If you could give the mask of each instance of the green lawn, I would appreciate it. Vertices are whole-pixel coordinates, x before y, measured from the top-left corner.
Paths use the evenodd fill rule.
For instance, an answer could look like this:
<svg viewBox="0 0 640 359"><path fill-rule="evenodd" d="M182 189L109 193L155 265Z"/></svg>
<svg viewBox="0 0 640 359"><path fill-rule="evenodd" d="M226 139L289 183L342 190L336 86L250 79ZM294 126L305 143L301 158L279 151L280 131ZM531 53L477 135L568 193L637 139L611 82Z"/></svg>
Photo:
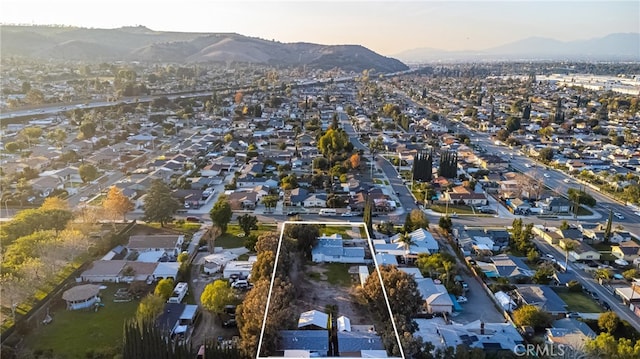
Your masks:
<svg viewBox="0 0 640 359"><path fill-rule="evenodd" d="M347 286L351 286L351 276L348 272L350 265L341 263L327 263L326 266L327 272L325 273L328 282L334 285Z"/></svg>
<svg viewBox="0 0 640 359"><path fill-rule="evenodd" d="M470 206L464 205L451 205L451 203L448 207L448 213L451 214L455 212L458 214L474 214L474 212ZM435 212L444 213L447 211L447 205L434 204L429 207Z"/></svg>
<svg viewBox="0 0 640 359"><path fill-rule="evenodd" d="M585 294L581 292L569 292L567 288L553 288L554 290L561 298L567 305L569 311L577 312L592 313L598 313L602 312L601 307L592 299Z"/></svg>
<svg viewBox="0 0 640 359"><path fill-rule="evenodd" d="M37 350L52 350L56 357L69 358L85 358L88 350L99 350L116 347L121 343L124 320L134 317L138 304L138 300L122 303L113 303L113 295L118 288L127 286L113 284L101 292L105 306L100 308L98 312L85 310L69 311L63 308L51 313L54 321L46 326L41 326L28 335L25 339L25 346Z"/></svg>
<svg viewBox="0 0 640 359"><path fill-rule="evenodd" d="M330 236L334 234L339 234L341 235L343 239L351 239L352 237L348 234L347 233L348 230L351 230L352 226L327 226L325 227L321 227L320 230L320 234L323 235Z"/></svg>
<svg viewBox="0 0 640 359"><path fill-rule="evenodd" d="M215 241L215 246L218 247L229 248L233 248L244 247L244 233L242 229L236 224L229 224L227 230L227 232L219 237ZM274 231L278 228L273 225L268 225L258 224L258 230L251 231L251 235L259 236L264 233Z"/></svg>

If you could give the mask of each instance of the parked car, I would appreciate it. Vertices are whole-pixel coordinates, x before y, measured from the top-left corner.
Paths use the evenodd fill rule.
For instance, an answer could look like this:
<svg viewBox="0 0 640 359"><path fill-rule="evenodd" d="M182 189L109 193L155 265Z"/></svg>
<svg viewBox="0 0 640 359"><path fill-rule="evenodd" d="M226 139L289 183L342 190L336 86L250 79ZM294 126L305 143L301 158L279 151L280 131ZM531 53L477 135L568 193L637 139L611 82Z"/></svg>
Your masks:
<svg viewBox="0 0 640 359"><path fill-rule="evenodd" d="M231 287L235 289L247 289L251 286L253 286L245 279L239 279L231 284Z"/></svg>
<svg viewBox="0 0 640 359"><path fill-rule="evenodd" d="M187 218L186 216L186 221L189 222L198 223L202 222L200 221L202 220L197 217L192 216L188 216Z"/></svg>
<svg viewBox="0 0 640 359"><path fill-rule="evenodd" d="M288 213L287 211L287 216L295 216L300 214L299 212L295 211L289 211Z"/></svg>
<svg viewBox="0 0 640 359"><path fill-rule="evenodd" d="M457 298L457 302L460 303L467 303L468 301L468 299L466 297L462 296L458 296Z"/></svg>
<svg viewBox="0 0 640 359"><path fill-rule="evenodd" d="M357 215L357 213L351 212L346 212L340 215L343 217L353 217Z"/></svg>

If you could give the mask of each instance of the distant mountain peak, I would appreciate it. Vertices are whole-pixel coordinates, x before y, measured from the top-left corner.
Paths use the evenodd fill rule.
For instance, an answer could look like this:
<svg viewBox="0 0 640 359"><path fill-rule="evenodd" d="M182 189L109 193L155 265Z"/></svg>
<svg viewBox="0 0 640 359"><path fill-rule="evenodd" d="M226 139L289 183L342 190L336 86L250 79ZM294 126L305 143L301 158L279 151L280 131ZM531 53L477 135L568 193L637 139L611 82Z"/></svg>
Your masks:
<svg viewBox="0 0 640 359"><path fill-rule="evenodd" d="M585 60L608 61L640 61L640 33L614 33L601 37L582 40L565 41L544 37L534 36L495 47L479 51L451 51L423 48L407 50L393 56L405 61L410 62L425 62L437 60L503 60Z"/></svg>

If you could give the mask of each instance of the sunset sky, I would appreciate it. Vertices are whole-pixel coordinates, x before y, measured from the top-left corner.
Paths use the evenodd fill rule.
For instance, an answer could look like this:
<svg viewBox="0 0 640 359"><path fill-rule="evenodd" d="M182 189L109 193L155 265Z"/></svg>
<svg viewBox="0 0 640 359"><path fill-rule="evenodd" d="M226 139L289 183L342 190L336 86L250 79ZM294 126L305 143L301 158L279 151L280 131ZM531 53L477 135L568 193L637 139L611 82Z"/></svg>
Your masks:
<svg viewBox="0 0 640 359"><path fill-rule="evenodd" d="M0 0L0 21L4 24L52 24L99 28L114 28L125 26L142 25L154 30L188 32L231 32L284 42L300 41L327 44L359 44L385 55L393 55L408 49L427 47L448 50L479 50L534 36L551 38L564 41L594 38L617 32L640 32L640 1L495 1L352 1L348 2L324 0L306 1L251 1L185 0Z"/></svg>

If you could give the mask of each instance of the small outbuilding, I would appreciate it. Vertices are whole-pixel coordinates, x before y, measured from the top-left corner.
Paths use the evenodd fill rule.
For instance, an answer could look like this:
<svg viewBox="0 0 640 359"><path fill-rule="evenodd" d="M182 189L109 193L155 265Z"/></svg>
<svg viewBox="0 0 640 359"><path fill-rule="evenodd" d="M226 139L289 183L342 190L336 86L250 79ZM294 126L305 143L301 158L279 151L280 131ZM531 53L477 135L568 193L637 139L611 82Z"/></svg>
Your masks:
<svg viewBox="0 0 640 359"><path fill-rule="evenodd" d="M63 293L62 298L66 301L68 310L75 310L92 307L91 306L100 301L99 296L100 286L92 284L83 284L85 285L80 285L67 290Z"/></svg>

